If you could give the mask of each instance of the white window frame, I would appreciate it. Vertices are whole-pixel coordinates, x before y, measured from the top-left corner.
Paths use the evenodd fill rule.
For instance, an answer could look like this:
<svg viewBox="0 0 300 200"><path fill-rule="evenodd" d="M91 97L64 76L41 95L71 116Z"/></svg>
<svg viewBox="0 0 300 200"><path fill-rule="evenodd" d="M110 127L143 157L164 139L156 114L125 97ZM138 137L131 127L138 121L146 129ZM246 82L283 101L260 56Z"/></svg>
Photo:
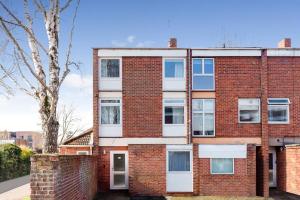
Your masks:
<svg viewBox="0 0 300 200"><path fill-rule="evenodd" d="M213 100L214 102L214 109L213 113L214 119L214 134L212 135L204 135L206 134L200 135L194 135L193 122L194 124L193 120L192 121L192 133L193 137L215 137L216 133L215 124L216 124L215 120L216 122L215 115L215 99L202 99L198 98L200 99L192 99L192 104L193 102L193 100L202 100L203 102L203 109L202 113L201 111L193 111L193 107L192 110L192 119L193 119L193 114L195 113L199 113L197 114L201 113L202 114L203 128L204 133L203 131L204 134L205 130L205 117L204 117L206 113L211 114L210 112L205 112L204 109L204 101L209 100Z"/></svg>
<svg viewBox="0 0 300 200"><path fill-rule="evenodd" d="M166 126L184 126L186 124L185 119L186 121L185 112L185 99L179 98L169 98L167 99L163 99L163 125ZM166 124L165 121L165 107L168 106L172 106L177 107L182 106L183 108L183 124ZM180 100L184 102L181 103L166 103L164 102L169 100Z"/></svg>
<svg viewBox="0 0 300 200"><path fill-rule="evenodd" d="M122 80L122 58L120 57L103 57L99 59L99 68L98 66L99 72L99 79L104 80L104 81L107 80ZM104 60L108 60L111 59L119 60L119 77L102 77L101 74L101 61Z"/></svg>
<svg viewBox="0 0 300 200"><path fill-rule="evenodd" d="M269 121L269 114L268 117L268 124L289 124L290 122L290 115L289 108L290 102L289 98L268 98L268 114L269 112L269 108L272 107L286 107L287 113L287 121ZM287 103L270 103L269 99L270 100L287 100Z"/></svg>
<svg viewBox="0 0 300 200"><path fill-rule="evenodd" d="M110 98L106 97L104 98L100 98L99 114L100 116L99 123L101 126L108 127L118 127L122 126L122 99L120 98ZM120 123L118 124L102 124L101 120L102 118L102 114L101 110L102 106L103 103L101 102L103 100L118 100L121 102L117 103L104 103L106 106L116 106L116 104L118 104L120 108Z"/></svg>
<svg viewBox="0 0 300 200"><path fill-rule="evenodd" d="M235 158L210 158L210 173L213 175L234 175L235 173ZM214 159L231 159L233 164L233 172L229 173L214 173L212 170L213 166L212 168L212 162L213 164L212 160Z"/></svg>
<svg viewBox="0 0 300 200"><path fill-rule="evenodd" d="M186 76L186 63L184 58L171 58L165 57L167 58L163 58L163 79L168 80L168 81L171 80L177 81L180 80L180 81L185 80ZM182 60L183 64L183 77L179 78L180 77L165 77L165 62L169 60Z"/></svg>
<svg viewBox="0 0 300 200"><path fill-rule="evenodd" d="M167 173L174 174L180 174L191 173L193 172L192 159L193 159L192 150L167 150L167 167L166 165L167 170L166 168ZM169 171L169 152L189 152L190 158L190 167L189 171Z"/></svg>
<svg viewBox="0 0 300 200"><path fill-rule="evenodd" d="M238 101L238 123L246 124L250 124L248 123L252 124L261 123L261 102L259 98L239 98ZM258 104L259 108L258 107L259 116L258 121L252 122L250 122L240 121L240 110L241 112L240 105L240 100L258 100Z"/></svg>
<svg viewBox="0 0 300 200"><path fill-rule="evenodd" d="M89 151L76 151L76 154L79 155L89 155ZM84 154L79 154L81 153L86 153Z"/></svg>
<svg viewBox="0 0 300 200"><path fill-rule="evenodd" d="M192 90L197 91L215 91L215 63L214 58L192 58ZM194 80L193 82L194 76L213 76L213 88L211 89L195 89L194 86ZM211 74L205 74L204 71L204 60L206 59L211 59L213 62L213 73ZM197 59L202 59L201 63L202 67L202 73L200 74L194 74L194 69L193 64L194 66L194 60Z"/></svg>

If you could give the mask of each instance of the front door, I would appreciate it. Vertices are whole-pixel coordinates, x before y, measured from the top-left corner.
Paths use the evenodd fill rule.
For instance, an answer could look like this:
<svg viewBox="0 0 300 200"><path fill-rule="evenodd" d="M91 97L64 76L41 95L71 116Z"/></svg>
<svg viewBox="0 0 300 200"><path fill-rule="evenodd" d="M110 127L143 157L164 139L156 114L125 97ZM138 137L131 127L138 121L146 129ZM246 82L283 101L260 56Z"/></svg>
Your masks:
<svg viewBox="0 0 300 200"><path fill-rule="evenodd" d="M272 148L270 148L269 153L269 187L275 187L277 186L276 175L276 168L277 170L276 163L276 150Z"/></svg>
<svg viewBox="0 0 300 200"><path fill-rule="evenodd" d="M128 155L127 151L111 151L110 154L110 189L128 189Z"/></svg>

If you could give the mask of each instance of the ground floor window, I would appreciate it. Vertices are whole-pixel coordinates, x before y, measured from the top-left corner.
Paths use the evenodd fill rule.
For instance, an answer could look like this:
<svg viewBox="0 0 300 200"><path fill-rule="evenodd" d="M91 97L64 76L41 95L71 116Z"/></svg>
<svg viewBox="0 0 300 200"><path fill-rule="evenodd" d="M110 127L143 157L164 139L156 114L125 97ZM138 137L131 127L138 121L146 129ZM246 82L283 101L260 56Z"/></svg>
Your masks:
<svg viewBox="0 0 300 200"><path fill-rule="evenodd" d="M234 159L232 158L211 158L211 174L234 174Z"/></svg>

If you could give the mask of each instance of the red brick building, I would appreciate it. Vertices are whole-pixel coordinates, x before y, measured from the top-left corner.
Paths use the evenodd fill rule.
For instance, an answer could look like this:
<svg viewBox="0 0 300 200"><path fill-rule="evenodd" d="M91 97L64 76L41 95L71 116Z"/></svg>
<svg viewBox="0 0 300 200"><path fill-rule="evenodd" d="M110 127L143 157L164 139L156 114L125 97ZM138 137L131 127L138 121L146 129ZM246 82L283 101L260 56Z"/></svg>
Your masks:
<svg viewBox="0 0 300 200"><path fill-rule="evenodd" d="M183 194L194 195L269 196L269 188L273 187L300 195L299 180L299 156L300 130L300 49L292 48L290 40L286 39L276 48L221 48L199 49L177 48L176 39L170 39L169 48L93 48L93 120L93 154L98 155L98 186L100 191L127 189L133 195L150 195Z"/></svg>

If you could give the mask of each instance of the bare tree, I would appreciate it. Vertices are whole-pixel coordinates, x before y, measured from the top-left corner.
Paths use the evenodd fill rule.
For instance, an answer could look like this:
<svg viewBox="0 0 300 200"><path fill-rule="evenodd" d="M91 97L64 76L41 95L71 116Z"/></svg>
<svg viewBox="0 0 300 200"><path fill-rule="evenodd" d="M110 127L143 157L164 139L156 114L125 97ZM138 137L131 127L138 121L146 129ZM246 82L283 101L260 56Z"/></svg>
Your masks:
<svg viewBox="0 0 300 200"><path fill-rule="evenodd" d="M82 131L83 131L83 129L80 125L81 119L75 115L75 111L74 107L68 107L64 105L58 113L58 117L60 125L59 128L59 133L58 137L59 141L59 145L60 145L65 141L71 138L76 134Z"/></svg>
<svg viewBox="0 0 300 200"><path fill-rule="evenodd" d="M47 1L37 0L23 0L23 11L24 17L18 16L15 13L3 0L0 0L0 28L9 40L13 50L14 63L10 66L4 66L0 63L1 70L8 79L20 89L37 100L39 104L39 111L43 134L43 153L57 153L57 143L59 124L57 117L57 106L59 98L59 91L64 80L69 73L72 65L77 68L78 64L70 59L75 21L80 0L65 0L64 3L60 3L60 0L51 0ZM59 52L61 51L59 47L60 20L61 14L69 8L73 1L75 6L73 13L71 28L69 38L69 42L66 48L66 58L63 67L63 71L59 59ZM36 35L43 35L35 31L37 30L40 32L44 30L47 37L43 38ZM38 18L42 18L43 29L35 24L39 22ZM26 42L18 39L21 32L28 42ZM13 66L15 70L10 70Z"/></svg>

